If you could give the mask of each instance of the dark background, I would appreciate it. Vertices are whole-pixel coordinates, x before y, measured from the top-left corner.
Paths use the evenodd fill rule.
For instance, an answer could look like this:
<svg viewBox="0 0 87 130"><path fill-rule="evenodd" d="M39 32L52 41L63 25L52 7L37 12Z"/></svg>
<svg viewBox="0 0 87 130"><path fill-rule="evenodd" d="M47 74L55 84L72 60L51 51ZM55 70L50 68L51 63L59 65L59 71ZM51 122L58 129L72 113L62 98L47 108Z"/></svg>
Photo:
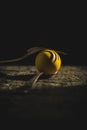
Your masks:
<svg viewBox="0 0 87 130"><path fill-rule="evenodd" d="M85 7L84 10L81 6L75 7L71 6L67 8L62 5L59 9L55 7L50 10L46 10L44 11L41 5L42 10L37 9L33 11L25 10L24 12L23 8L16 11L17 10L13 8L6 10L7 11L2 10L1 23L0 28L1 26L0 45L0 58L1 60L6 59L16 58L25 54L27 49L31 47L37 46L50 48L55 49L69 54L67 55L61 55L63 65L87 65L86 60L86 45L87 41L86 34L86 22ZM31 60L34 59L34 56L30 56L29 60L28 58L20 62L17 62L17 64L28 64L34 61Z"/></svg>
<svg viewBox="0 0 87 130"><path fill-rule="evenodd" d="M0 49L0 58L1 60L6 59L16 58L21 56L25 54L28 48L36 46L43 47L45 47L55 49L61 51L62 51L68 54L69 55L64 55L60 54L60 55L62 59L63 64L72 65L87 65L86 60L86 47L85 42L86 42L84 37L85 33L83 35L83 30L77 31L76 27L75 25L75 29L72 30L72 27L68 28L62 31L66 31L64 32L56 32L55 30L51 32L39 31L41 32L32 32L28 34L27 33L22 32L19 31L19 32L15 30L15 34L12 30L12 32L5 32L8 34L4 34L3 39L1 42ZM31 59L34 58L34 55L33 55L28 58L20 62L16 62L17 64L21 63L22 64L28 64L26 63L31 62Z"/></svg>
<svg viewBox="0 0 87 130"><path fill-rule="evenodd" d="M61 55L62 63L64 65L83 65L81 66L87 65L87 51L86 47L87 39L87 14L87 10L86 3L78 2L77 3L72 1L70 3L66 1L65 2L61 1L61 5L57 0L57 3L53 2L54 1L48 3L46 2L40 3L34 1L31 6L29 2L25 4L21 1L20 3L16 2L12 3L7 1L2 5L1 3L0 18L0 60L15 58L19 57L25 54L27 50L31 47L37 46L50 48L58 50L63 51L69 55ZM64 99L60 101L58 97L59 109L63 106L65 111L72 107L73 112L72 114L76 115L80 121L84 120L85 119L83 116L87 114L85 105L87 101L86 100L86 86L82 87L81 85L80 89L78 86L73 88L74 90L67 88L68 91L65 90L63 86L59 92L59 87L57 92L61 94L56 96L61 97L60 95L62 95ZM1 93L0 100L1 105L0 111L2 112L1 115L1 119L3 114L7 114L8 109L13 108L15 104L16 103L12 103L16 100L17 102L17 96L15 100L15 95L13 96L5 93L5 96L2 91ZM34 62L35 55L33 55L28 58L20 62L12 63L9 64L11 65L26 65L30 64ZM55 86L53 91L52 89L52 100L53 98L53 93L55 99ZM42 92L42 96L46 93L41 91L40 94ZM36 103L36 97L34 97L35 99L35 106L37 106ZM66 108L66 104L68 102L69 106L68 108L68 104ZM83 118L79 118L81 114ZM10 76L5 76L6 79ZM21 94L18 94L18 99L20 95ZM14 75L12 79L15 79ZM4 122L5 120L7 118L4 118ZM0 64L1 65L6 65L4 64ZM32 92L31 90L31 94L32 96ZM25 96L24 101L26 97L27 96ZM75 108L73 111L73 107ZM5 80L1 81L4 82ZM21 96L23 96L22 93ZM3 76L2 74L1 77ZM72 95L74 94L75 96ZM41 96L40 97L42 100ZM71 97L73 96L74 98ZM30 102L30 97L29 100Z"/></svg>

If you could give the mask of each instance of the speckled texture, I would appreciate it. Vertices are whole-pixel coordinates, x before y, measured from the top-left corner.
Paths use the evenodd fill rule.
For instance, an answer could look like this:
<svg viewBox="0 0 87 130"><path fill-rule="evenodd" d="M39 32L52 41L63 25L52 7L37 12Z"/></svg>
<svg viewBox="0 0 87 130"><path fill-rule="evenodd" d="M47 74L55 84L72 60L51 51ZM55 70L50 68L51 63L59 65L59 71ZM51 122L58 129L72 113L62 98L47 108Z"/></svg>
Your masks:
<svg viewBox="0 0 87 130"><path fill-rule="evenodd" d="M33 66L0 66L0 117L9 118L18 118L22 119L26 118L33 119L57 119L62 120L60 119L71 120L84 120L87 115L87 104L86 106L87 100L87 67L85 66L62 66L60 70L57 74L52 76L48 78L44 75L39 78L33 89L31 86L31 79L36 75L37 71L37 69Z"/></svg>
<svg viewBox="0 0 87 130"><path fill-rule="evenodd" d="M55 87L68 87L73 86L71 87L82 85L86 85L87 83L87 67L83 67L79 66L78 67L74 66L63 66L57 74L53 75L52 76L48 78L44 76L44 79L43 76L39 78L36 84L35 83L35 88L43 88L43 87L47 88L50 87L48 88ZM4 66L0 67L1 72L0 81L0 90L4 90L7 89L9 90L22 87L27 85L31 86L31 79L36 75L37 71L37 69L33 66Z"/></svg>

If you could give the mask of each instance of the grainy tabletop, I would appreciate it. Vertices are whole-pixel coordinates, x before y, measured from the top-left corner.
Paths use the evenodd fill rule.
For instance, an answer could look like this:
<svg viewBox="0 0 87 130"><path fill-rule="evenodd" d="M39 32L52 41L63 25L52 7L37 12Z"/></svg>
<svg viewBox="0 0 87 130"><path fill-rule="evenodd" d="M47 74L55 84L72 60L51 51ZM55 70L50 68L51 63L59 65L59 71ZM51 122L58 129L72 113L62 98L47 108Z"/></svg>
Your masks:
<svg viewBox="0 0 87 130"><path fill-rule="evenodd" d="M87 96L87 67L85 66L62 66L60 70L57 74L53 75L50 77L44 75L39 78L34 87L31 86L31 82L33 78L37 73L37 69L33 66L0 66L0 109L1 115L2 117L15 118L28 118L33 119L37 118L42 119L79 119L79 117L81 117L86 116L86 112L87 106L86 108Z"/></svg>

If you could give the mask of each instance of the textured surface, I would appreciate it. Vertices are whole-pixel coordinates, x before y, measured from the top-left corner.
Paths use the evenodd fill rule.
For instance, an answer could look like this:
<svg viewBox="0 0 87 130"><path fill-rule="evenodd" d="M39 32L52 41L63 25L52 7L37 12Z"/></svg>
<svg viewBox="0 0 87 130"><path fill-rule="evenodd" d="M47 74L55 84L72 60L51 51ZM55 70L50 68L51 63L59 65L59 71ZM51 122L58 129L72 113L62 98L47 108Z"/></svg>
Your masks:
<svg viewBox="0 0 87 130"><path fill-rule="evenodd" d="M42 119L79 119L79 117L83 117L86 116L86 112L87 106L86 108L87 96L87 67L83 66L62 66L61 70L55 75L54 75L50 77L45 76L41 76L33 88L31 86L31 79L36 75L37 71L37 69L33 66L0 66L0 111L1 117L16 118L28 118L33 119L37 118Z"/></svg>
<svg viewBox="0 0 87 130"><path fill-rule="evenodd" d="M73 67L69 66L63 66L59 72L55 75L52 76L48 78L44 76L44 77L41 78L41 76L35 86L35 88L43 88L43 87L47 88L50 87L48 88L57 87L68 87L72 86L75 87L73 86L86 85L87 83L87 68L85 67L78 66L80 67L72 66ZM37 72L37 69L33 66L34 67L30 66L2 66L4 67L0 67L1 74L0 75L0 90L7 90L5 89L9 90L22 87L25 85L29 85L29 86L31 85L30 82L33 77L34 77Z"/></svg>

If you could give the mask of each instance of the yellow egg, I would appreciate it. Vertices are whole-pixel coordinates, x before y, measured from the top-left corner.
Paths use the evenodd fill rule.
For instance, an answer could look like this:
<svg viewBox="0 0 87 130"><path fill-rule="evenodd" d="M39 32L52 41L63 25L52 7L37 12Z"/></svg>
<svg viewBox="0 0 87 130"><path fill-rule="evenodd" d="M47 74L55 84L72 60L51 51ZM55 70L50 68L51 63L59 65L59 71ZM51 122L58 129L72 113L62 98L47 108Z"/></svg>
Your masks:
<svg viewBox="0 0 87 130"><path fill-rule="evenodd" d="M35 61L35 65L37 69L41 72L44 72L46 74L50 74L48 75L52 74L56 74L61 67L61 59L59 55L56 51L48 49L46 49L42 51L38 54L37 55Z"/></svg>

